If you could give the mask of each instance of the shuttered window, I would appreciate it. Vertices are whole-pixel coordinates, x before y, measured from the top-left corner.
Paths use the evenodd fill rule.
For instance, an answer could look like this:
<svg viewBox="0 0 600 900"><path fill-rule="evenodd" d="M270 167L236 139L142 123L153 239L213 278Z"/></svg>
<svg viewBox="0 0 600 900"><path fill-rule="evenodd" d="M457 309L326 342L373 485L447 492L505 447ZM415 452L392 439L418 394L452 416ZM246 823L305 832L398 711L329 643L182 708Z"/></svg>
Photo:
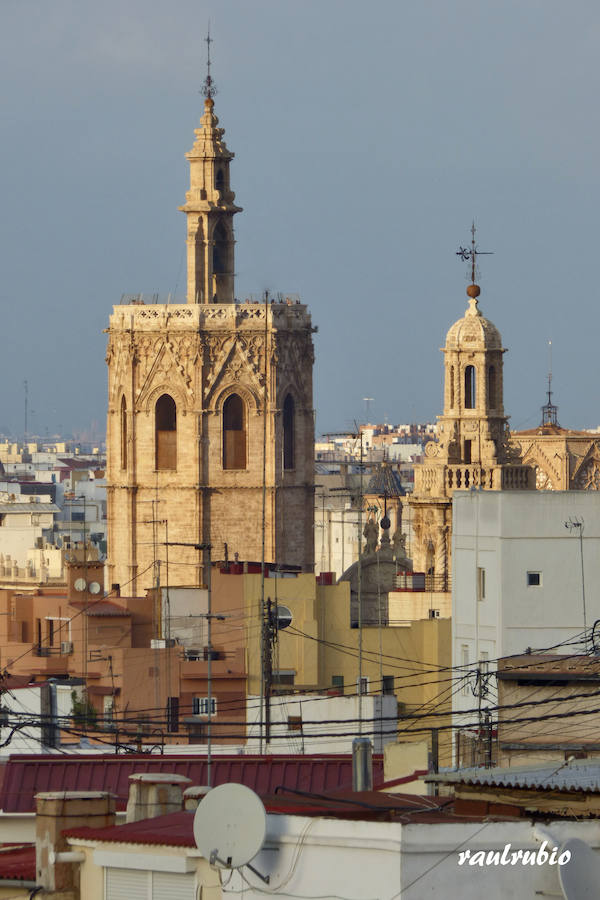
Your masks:
<svg viewBox="0 0 600 900"><path fill-rule="evenodd" d="M149 900L150 872L117 868L106 868L106 881L105 900Z"/></svg>
<svg viewBox="0 0 600 900"><path fill-rule="evenodd" d="M105 900L195 900L195 877L193 873L185 874L177 873L144 871L131 869L111 868L106 868L105 889Z"/></svg>
<svg viewBox="0 0 600 900"><path fill-rule="evenodd" d="M152 896L152 900L195 900L195 882L193 874L177 874L173 873L153 872Z"/></svg>

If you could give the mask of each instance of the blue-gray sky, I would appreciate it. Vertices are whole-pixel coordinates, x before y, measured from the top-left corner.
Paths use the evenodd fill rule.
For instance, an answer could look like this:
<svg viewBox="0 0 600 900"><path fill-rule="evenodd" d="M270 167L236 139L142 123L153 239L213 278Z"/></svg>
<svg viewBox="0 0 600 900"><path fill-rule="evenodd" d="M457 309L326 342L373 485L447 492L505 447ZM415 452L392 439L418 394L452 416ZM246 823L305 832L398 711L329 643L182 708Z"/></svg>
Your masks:
<svg viewBox="0 0 600 900"><path fill-rule="evenodd" d="M505 405L514 428L536 425L545 390L549 338L553 343L554 385L562 425L594 428L598 423L598 210L600 203L598 91L600 8L596 2L545 0L403 0L218 0L102 0L3 0L0 13L0 75L3 91L0 127L0 292L3 308L0 427L23 431L23 379L29 380L30 430L80 429L106 418L105 334L110 310L124 292L184 292L184 217L176 208L184 199L188 176L186 157L201 113L207 20L211 22L217 112L235 158L231 180L243 212L236 219L237 296L268 289L300 292L318 326L315 396L318 430L337 430L365 417L364 397L373 397L371 419L394 422L431 419L442 410L442 343L447 329L466 309L465 268L454 252L468 241L472 217L478 222L480 247L495 254L481 259L482 310L500 329L505 343Z"/></svg>

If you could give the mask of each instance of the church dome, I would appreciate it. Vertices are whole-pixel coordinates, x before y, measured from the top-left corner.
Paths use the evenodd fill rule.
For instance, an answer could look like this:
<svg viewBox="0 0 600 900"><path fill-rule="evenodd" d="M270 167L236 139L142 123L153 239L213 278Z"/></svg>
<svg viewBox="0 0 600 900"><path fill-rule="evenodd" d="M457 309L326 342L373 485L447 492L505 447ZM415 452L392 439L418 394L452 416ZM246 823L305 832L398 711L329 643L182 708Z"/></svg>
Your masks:
<svg viewBox="0 0 600 900"><path fill-rule="evenodd" d="M462 318L453 324L447 333L445 350L461 350L502 349L502 339L500 333L494 324L483 317L478 305L478 298L479 290L476 285L469 285L467 292L469 298L469 307Z"/></svg>

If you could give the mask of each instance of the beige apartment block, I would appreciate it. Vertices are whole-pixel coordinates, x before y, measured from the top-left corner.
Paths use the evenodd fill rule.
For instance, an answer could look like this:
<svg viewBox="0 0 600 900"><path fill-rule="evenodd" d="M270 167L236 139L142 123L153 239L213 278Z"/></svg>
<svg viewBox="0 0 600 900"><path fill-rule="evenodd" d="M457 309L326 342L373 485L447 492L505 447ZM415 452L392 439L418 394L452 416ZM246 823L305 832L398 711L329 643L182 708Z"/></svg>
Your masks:
<svg viewBox="0 0 600 900"><path fill-rule="evenodd" d="M136 298L131 304L115 306L108 331L109 401L107 435L108 583L125 585L132 594L167 578L171 584L199 585L204 582L202 552L182 544L211 543L213 559L259 560L264 559L313 570L313 452L314 434L312 384L313 351L311 319L306 306L290 296L239 302L234 295L234 247L233 216L241 209L234 204L229 168L233 155L227 148L209 95L189 158L190 186L183 209L187 219L187 304L145 304Z"/></svg>
<svg viewBox="0 0 600 900"><path fill-rule="evenodd" d="M424 463L415 466L415 488L411 498L413 537L412 553L414 570L424 572L433 578L433 590L448 591L451 566L452 496L455 490L475 490L534 489L534 469L522 464L518 452L510 445L507 421L503 405L503 353L502 338L497 328L483 316L478 304L480 286L472 284L466 289L470 304L464 315L448 331L443 351L445 358L444 412L439 418L437 439L426 444Z"/></svg>

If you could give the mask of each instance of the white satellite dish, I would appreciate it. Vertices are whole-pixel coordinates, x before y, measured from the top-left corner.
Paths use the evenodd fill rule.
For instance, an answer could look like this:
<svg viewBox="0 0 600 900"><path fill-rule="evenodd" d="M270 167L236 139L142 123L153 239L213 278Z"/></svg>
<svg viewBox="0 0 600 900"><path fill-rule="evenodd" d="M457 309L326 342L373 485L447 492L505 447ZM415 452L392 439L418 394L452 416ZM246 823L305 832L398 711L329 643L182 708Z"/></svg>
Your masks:
<svg viewBox="0 0 600 900"><path fill-rule="evenodd" d="M86 590L87 584L84 578L78 578L74 583L74 587L76 591L81 592L85 590Z"/></svg>
<svg viewBox="0 0 600 900"><path fill-rule="evenodd" d="M101 589L99 583L95 581L94 581L90 583L89 588L89 592L94 595L99 593Z"/></svg>
<svg viewBox="0 0 600 900"><path fill-rule="evenodd" d="M600 858L587 843L579 839L571 838L564 842L559 849L558 859L566 850L571 853L570 860L563 865L558 865L558 876L563 895L568 900L595 900L598 896L598 886L600 882Z"/></svg>
<svg viewBox="0 0 600 900"><path fill-rule="evenodd" d="M262 848L266 833L266 812L261 799L249 788L241 784L227 783L214 788L207 793L198 806L195 814L193 830L195 842L202 854L211 864L224 868L237 868L247 865Z"/></svg>

